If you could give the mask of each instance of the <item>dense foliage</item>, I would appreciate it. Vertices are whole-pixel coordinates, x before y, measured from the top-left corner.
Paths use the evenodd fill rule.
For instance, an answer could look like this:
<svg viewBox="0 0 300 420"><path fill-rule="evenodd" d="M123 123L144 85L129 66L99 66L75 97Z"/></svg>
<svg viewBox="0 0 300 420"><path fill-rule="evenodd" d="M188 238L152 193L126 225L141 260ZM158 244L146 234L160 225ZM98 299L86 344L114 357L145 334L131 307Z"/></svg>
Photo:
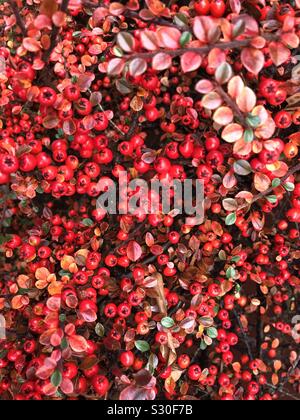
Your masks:
<svg viewBox="0 0 300 420"><path fill-rule="evenodd" d="M105 0L0 0L0 24L0 308L7 338L0 340L0 399L159 399L266 400L300 397L299 309L300 137L300 49L300 1L238 0L208 0L190 1L131 0L118 3ZM158 179L170 186L174 180L199 179L205 183L205 221L200 225L187 224L185 215L172 213L112 215L96 207L96 199L117 181L122 171L128 171L128 178Z"/></svg>

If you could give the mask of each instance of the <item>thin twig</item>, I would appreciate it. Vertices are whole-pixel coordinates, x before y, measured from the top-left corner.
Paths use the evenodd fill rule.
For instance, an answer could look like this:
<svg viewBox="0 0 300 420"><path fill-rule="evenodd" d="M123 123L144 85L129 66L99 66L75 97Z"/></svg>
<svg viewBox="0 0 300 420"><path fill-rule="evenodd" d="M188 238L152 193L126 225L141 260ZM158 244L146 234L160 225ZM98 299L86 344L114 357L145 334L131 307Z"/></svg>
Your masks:
<svg viewBox="0 0 300 420"><path fill-rule="evenodd" d="M233 312L236 319L238 323L239 327L241 330L245 344L246 345L248 354L251 360L254 360L254 358L251 347L249 341L248 335L245 330L240 319L239 315L235 309Z"/></svg>
<svg viewBox="0 0 300 420"><path fill-rule="evenodd" d="M279 392L284 395L295 400L300 401L300 398L298 398L294 395L284 390L280 390L280 392L277 387L269 383L265 384L275 392L273 393Z"/></svg>
<svg viewBox="0 0 300 420"><path fill-rule="evenodd" d="M248 123L247 125L246 119L244 115L239 108L237 104L225 91L221 86L217 86L215 89L215 90L222 98L226 103L232 110L244 127L248 128Z"/></svg>
<svg viewBox="0 0 300 420"><path fill-rule="evenodd" d="M18 8L14 0L7 0L16 18L17 24L21 30L23 36L25 37L27 33L26 29L25 24Z"/></svg>
<svg viewBox="0 0 300 420"><path fill-rule="evenodd" d="M127 136L126 135L114 122L113 120L109 120L110 125L123 137ZM100 104L98 104L98 106L101 111L105 113L105 111L102 105Z"/></svg>
<svg viewBox="0 0 300 420"><path fill-rule="evenodd" d="M277 392L282 392L284 387L288 382L290 378L295 372L300 362L300 352L296 360L293 364L291 368L288 372L287 376L285 377L279 385L277 390L279 391Z"/></svg>
<svg viewBox="0 0 300 420"><path fill-rule="evenodd" d="M287 173L280 181L281 181L280 185L283 185L288 178L297 172L300 171L300 163L298 163L298 164L290 169ZM274 189L275 187L272 186L265 191L255 196L252 201L252 204L258 201L263 198L267 195L271 193Z"/></svg>
<svg viewBox="0 0 300 420"><path fill-rule="evenodd" d="M244 40L237 40L226 42L219 42L207 45L200 47L187 47L175 49L163 49L157 50L150 52L134 53L134 55L125 55L124 58L126 59L137 58L141 58L146 60L155 57L158 53L162 52L172 57L180 56L187 52L193 52L199 54L207 54L214 49L228 50L233 49L237 49L245 47L250 46L253 41L252 37ZM262 34L260 35L269 41L275 41L279 39L277 35Z"/></svg>

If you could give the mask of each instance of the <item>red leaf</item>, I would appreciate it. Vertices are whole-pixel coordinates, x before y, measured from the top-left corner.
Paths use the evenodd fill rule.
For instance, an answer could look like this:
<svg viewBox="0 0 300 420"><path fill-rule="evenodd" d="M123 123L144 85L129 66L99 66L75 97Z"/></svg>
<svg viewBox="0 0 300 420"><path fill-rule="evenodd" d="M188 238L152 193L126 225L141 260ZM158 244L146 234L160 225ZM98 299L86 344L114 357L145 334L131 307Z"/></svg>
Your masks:
<svg viewBox="0 0 300 420"><path fill-rule="evenodd" d="M52 26L52 23L50 18L46 15L40 14L42 15L38 15L34 21L34 24L35 28L39 29L39 30L43 29L47 29L51 30Z"/></svg>
<svg viewBox="0 0 300 420"><path fill-rule="evenodd" d="M193 52L185 52L181 57L181 66L184 73L191 72L197 70L200 66L202 62L202 58L200 55Z"/></svg>
<svg viewBox="0 0 300 420"><path fill-rule="evenodd" d="M266 175L262 173L256 173L254 177L254 183L256 190L260 192L264 192L270 187L271 183L270 178Z"/></svg>
<svg viewBox="0 0 300 420"><path fill-rule="evenodd" d="M125 32L120 32L117 36L117 42L121 49L126 52L129 53L130 53L133 51L135 43L134 37L129 33Z"/></svg>
<svg viewBox="0 0 300 420"><path fill-rule="evenodd" d="M279 66L284 63L289 59L291 55L291 51L280 42L270 42L269 47L270 55L272 60L276 66Z"/></svg>
<svg viewBox="0 0 300 420"><path fill-rule="evenodd" d="M211 50L208 56L208 66L214 69L218 68L219 66L225 62L227 57L224 51L223 51L218 48L213 48L215 49Z"/></svg>
<svg viewBox="0 0 300 420"><path fill-rule="evenodd" d="M95 78L95 74L86 72L85 74L82 74L78 77L77 84L81 91L84 92L90 89L91 85Z"/></svg>
<svg viewBox="0 0 300 420"><path fill-rule="evenodd" d="M236 14L239 14L241 10L241 1L239 0L229 0L229 2L232 12Z"/></svg>
<svg viewBox="0 0 300 420"><path fill-rule="evenodd" d="M119 58L115 58L111 60L108 62L107 73L110 75L115 75L113 76L119 75L121 74L125 66L125 62L123 59Z"/></svg>
<svg viewBox="0 0 300 420"><path fill-rule="evenodd" d="M160 71L167 69L172 66L172 58L170 55L163 53L159 53L153 57L152 64L153 69Z"/></svg>
<svg viewBox="0 0 300 420"><path fill-rule="evenodd" d="M228 84L228 92L230 96L234 99L235 99L240 95L243 90L245 86L243 81L241 77L240 76L236 76L232 78Z"/></svg>
<svg viewBox="0 0 300 420"><path fill-rule="evenodd" d="M212 82L208 80L204 79L202 79L196 84L195 89L198 92L204 94L210 93L214 88L214 86Z"/></svg>
<svg viewBox="0 0 300 420"><path fill-rule="evenodd" d="M58 11L54 13L52 17L52 20L55 26L60 27L61 27L65 26L66 22L67 14L61 11Z"/></svg>
<svg viewBox="0 0 300 420"><path fill-rule="evenodd" d="M93 15L92 19L93 19L94 26L100 26L101 24L101 23L109 13L107 8L102 7L98 7L100 8L95 9Z"/></svg>
<svg viewBox="0 0 300 420"><path fill-rule="evenodd" d="M129 71L131 75L131 76L136 77L141 75L145 73L147 69L147 63L144 59L138 58L136 58L132 60L129 65Z"/></svg>
<svg viewBox="0 0 300 420"><path fill-rule="evenodd" d="M215 21L210 17L206 16L199 16L194 19L193 28L193 30L195 35L201 42L206 43L207 41L207 36L208 34L216 25Z"/></svg>
<svg viewBox="0 0 300 420"><path fill-rule="evenodd" d="M146 49L150 51L156 51L158 48L158 40L155 32L148 30L146 30L142 32L140 37L142 46Z"/></svg>
<svg viewBox="0 0 300 420"><path fill-rule="evenodd" d="M40 51L41 47L40 43L36 39L27 37L23 39L23 46L27 51L32 52L36 52Z"/></svg>
<svg viewBox="0 0 300 420"><path fill-rule="evenodd" d="M72 350L77 353L81 353L85 352L88 348L88 344L85 338L81 336L77 335L74 335L69 337L69 343Z"/></svg>
<svg viewBox="0 0 300 420"><path fill-rule="evenodd" d="M48 129L53 129L57 127L59 123L59 119L56 113L53 113L46 116L43 121L43 126Z"/></svg>
<svg viewBox="0 0 300 420"><path fill-rule="evenodd" d="M214 110L221 106L223 102L223 100L218 93L214 92L211 92L203 97L201 103L203 107L212 110Z"/></svg>
<svg viewBox="0 0 300 420"><path fill-rule="evenodd" d="M50 311L54 311L55 312L59 310L61 306L61 298L57 296L58 297L54 296L47 300L47 307Z"/></svg>
<svg viewBox="0 0 300 420"><path fill-rule="evenodd" d="M85 322L91 323L96 321L97 319L97 315L95 311L91 310L87 310L85 311L80 313L81 317L83 318Z"/></svg>
<svg viewBox="0 0 300 420"><path fill-rule="evenodd" d="M63 126L63 130L66 135L71 136L76 133L76 126L73 120L71 119L67 119L69 120L64 121Z"/></svg>
<svg viewBox="0 0 300 420"><path fill-rule="evenodd" d="M114 16L119 16L124 12L125 8L125 6L120 3L116 2L114 2L110 4L109 9L110 14L112 14Z"/></svg>
<svg viewBox="0 0 300 420"><path fill-rule="evenodd" d="M130 260L131 261L135 262L139 260L142 255L142 249L140 245L135 241L131 241L128 245L127 250L127 256Z"/></svg>
<svg viewBox="0 0 300 420"><path fill-rule="evenodd" d="M159 27L157 31L157 36L160 46L165 48L174 49L178 48L180 44L181 33L177 28L169 27Z"/></svg>
<svg viewBox="0 0 300 420"><path fill-rule="evenodd" d="M244 66L248 71L257 75L263 69L265 62L265 58L263 52L257 49L253 48L246 48L242 50L241 57L242 63Z"/></svg>
<svg viewBox="0 0 300 420"><path fill-rule="evenodd" d="M147 398L148 390L144 388L132 385L126 388L120 393L119 400L126 400L130 401L143 400L147 400Z"/></svg>
<svg viewBox="0 0 300 420"><path fill-rule="evenodd" d="M71 380L67 378L63 378L62 382L60 386L61 391L65 394L68 395L72 394L74 391L74 386Z"/></svg>

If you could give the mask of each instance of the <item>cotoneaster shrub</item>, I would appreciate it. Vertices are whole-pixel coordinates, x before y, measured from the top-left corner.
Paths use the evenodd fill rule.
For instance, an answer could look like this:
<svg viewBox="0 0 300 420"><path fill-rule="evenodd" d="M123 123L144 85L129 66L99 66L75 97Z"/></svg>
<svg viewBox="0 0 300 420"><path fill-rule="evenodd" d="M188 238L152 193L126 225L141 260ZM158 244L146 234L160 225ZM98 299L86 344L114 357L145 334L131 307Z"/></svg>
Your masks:
<svg viewBox="0 0 300 420"><path fill-rule="evenodd" d="M300 181L299 177L300 73L299 59L300 1L236 0L164 1L154 0L121 2L73 0L1 1L0 76L0 122L1 246L0 309L6 325L6 339L0 341L0 399L28 400L51 399L162 399L263 400L299 398L299 263ZM125 169L129 178L158 179L171 186L174 179L202 179L205 185L205 219L202 225L185 225L185 215L159 214L110 215L95 206L102 189L109 189Z"/></svg>

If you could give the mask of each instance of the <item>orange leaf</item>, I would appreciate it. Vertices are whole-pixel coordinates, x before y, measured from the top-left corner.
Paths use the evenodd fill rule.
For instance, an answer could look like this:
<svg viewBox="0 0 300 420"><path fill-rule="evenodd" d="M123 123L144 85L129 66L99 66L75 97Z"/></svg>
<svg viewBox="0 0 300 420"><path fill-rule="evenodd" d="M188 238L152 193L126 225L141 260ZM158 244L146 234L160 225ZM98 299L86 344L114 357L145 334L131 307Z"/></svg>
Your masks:
<svg viewBox="0 0 300 420"><path fill-rule="evenodd" d="M240 95L243 90L245 86L245 85L241 77L240 76L236 76L232 78L228 84L228 92L230 96L234 99L235 99Z"/></svg>
<svg viewBox="0 0 300 420"><path fill-rule="evenodd" d="M265 58L263 52L255 48L245 48L244 50L243 48L241 55L241 59L242 63L246 69L252 73L256 74L256 75L260 73L260 72L263 68L265 63Z"/></svg>
<svg viewBox="0 0 300 420"><path fill-rule="evenodd" d="M38 280L46 280L46 282L48 278L50 274L50 273L48 269L44 267L40 268L38 268L35 273L35 278Z"/></svg>
<svg viewBox="0 0 300 420"><path fill-rule="evenodd" d="M62 282L54 281L49 285L48 290L48 291L51 296L58 294L60 294L64 286L64 284Z"/></svg>
<svg viewBox="0 0 300 420"><path fill-rule="evenodd" d="M284 63L289 59L291 55L291 51L280 42L271 42L269 45L269 49L271 58L275 65L278 66L282 65Z"/></svg>
<svg viewBox="0 0 300 420"><path fill-rule="evenodd" d="M29 300L28 296L18 295L14 297L13 298L11 302L12 308L13 309L17 310L22 308L28 305L30 301Z"/></svg>
<svg viewBox="0 0 300 420"><path fill-rule="evenodd" d="M48 284L47 280L39 280L35 283L35 287L40 290L41 290L45 289L48 285Z"/></svg>
<svg viewBox="0 0 300 420"><path fill-rule="evenodd" d="M245 87L241 92L237 98L237 106L238 104L240 110L245 113L248 113L252 111L256 104L256 96L253 90L247 87Z"/></svg>
<svg viewBox="0 0 300 420"><path fill-rule="evenodd" d="M228 107L219 107L215 112L213 116L213 120L218 124L222 126L228 125L229 124L233 121L234 115L232 110Z"/></svg>
<svg viewBox="0 0 300 420"><path fill-rule="evenodd" d="M256 173L254 177L254 183L256 190L260 192L264 192L270 187L271 183L271 181L268 176L262 173Z"/></svg>
<svg viewBox="0 0 300 420"><path fill-rule="evenodd" d="M50 274L49 270L47 268L41 267L43 268L38 268L35 273L36 280L47 281L48 278Z"/></svg>
<svg viewBox="0 0 300 420"><path fill-rule="evenodd" d="M244 131L243 127L241 125L237 124L234 123L229 125L224 129L222 133L222 137L226 142L231 143L237 142L238 140L242 139Z"/></svg>
<svg viewBox="0 0 300 420"><path fill-rule="evenodd" d="M272 383L275 387L276 386L279 384L279 378L277 374L273 374L272 377Z"/></svg>

